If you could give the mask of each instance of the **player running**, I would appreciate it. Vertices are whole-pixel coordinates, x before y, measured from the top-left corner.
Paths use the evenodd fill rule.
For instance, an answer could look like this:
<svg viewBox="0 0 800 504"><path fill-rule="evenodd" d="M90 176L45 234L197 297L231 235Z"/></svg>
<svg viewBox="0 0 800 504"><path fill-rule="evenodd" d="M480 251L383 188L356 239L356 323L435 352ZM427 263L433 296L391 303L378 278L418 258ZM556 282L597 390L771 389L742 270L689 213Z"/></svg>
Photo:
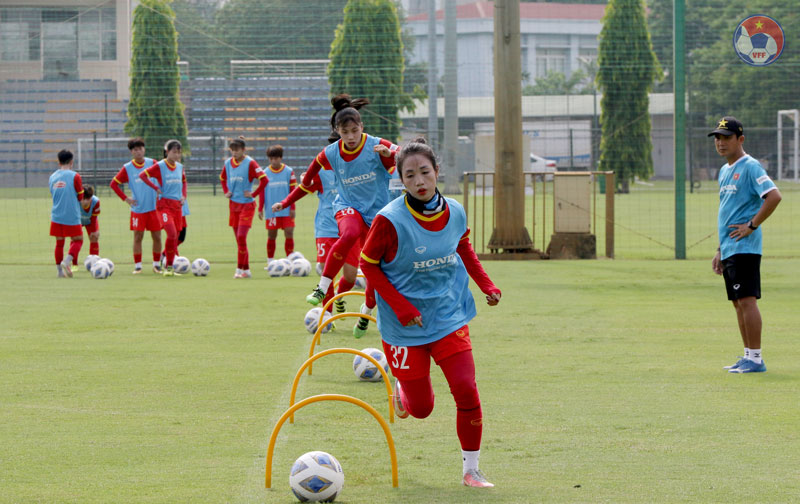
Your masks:
<svg viewBox="0 0 800 504"><path fill-rule="evenodd" d="M469 230L463 208L457 201L442 196L436 186L439 170L433 150L420 138L404 146L396 156L400 176L407 192L405 197L395 199L380 211L374 220L361 254L360 266L375 291L378 305L377 322L395 382L394 393L395 408L399 417L426 418L435 405L430 373L430 357L440 366L453 394L457 409L457 434L462 448L463 484L472 487L492 487L478 468L482 430L482 410L475 378L475 367L467 323L476 315L475 304L468 285L470 277L477 283L491 307L499 302L502 294L485 272L468 240Z"/></svg>
<svg viewBox="0 0 800 504"><path fill-rule="evenodd" d="M126 203L131 207L130 228L133 232L133 254L135 266L133 274L140 274L142 270L142 243L145 230L150 231L152 237L153 271L161 275L160 257L162 248L161 237L162 224L156 211L157 193L139 178L140 172L156 163L153 159L145 157L145 142L140 138L133 138L128 141L128 147L133 156L132 161L126 163L110 182L111 189ZM133 196L129 198L120 187L122 183L127 183Z"/></svg>
<svg viewBox="0 0 800 504"><path fill-rule="evenodd" d="M165 256L166 266L163 272L164 276L174 276L173 263L177 250L179 227L182 223L182 208L187 196L187 182L183 166L180 161L182 154L182 146L180 141L174 139L166 142L164 149L164 159L141 172L139 176L142 181L155 190L158 195L157 210L167 236L165 247Z"/></svg>
<svg viewBox="0 0 800 504"><path fill-rule="evenodd" d="M280 145L272 145L265 151L270 163L268 169L264 171L267 179L267 187L259 196L259 208L258 215L260 220L266 219L266 227L268 236L266 248L267 252L267 268L274 258L278 230L283 229L285 240L284 248L286 257L294 251L294 245L293 234L295 226L295 205L277 212L271 212L272 205L286 197L298 185L293 170L282 162L284 148Z"/></svg>
<svg viewBox="0 0 800 504"><path fill-rule="evenodd" d="M255 203L254 196L259 196L264 190L267 184L267 177L255 160L245 154L246 143L243 136L229 141L229 149L232 157L226 160L220 175L221 184L225 197L229 199L229 224L233 230L237 244L237 268L233 278L252 278L249 266L249 252L247 246L247 235L252 225L252 221L255 214ZM259 181L258 187L253 192L252 185L255 180Z"/></svg>
<svg viewBox="0 0 800 504"><path fill-rule="evenodd" d="M73 276L72 267L73 259L77 258L83 243L80 203L83 197L83 188L80 175L73 170L73 154L67 150L61 150L57 156L60 167L49 177L49 188L52 198L50 234L56 238L54 253L59 278ZM65 238L70 236L70 245L67 256L64 257Z"/></svg>
<svg viewBox="0 0 800 504"><path fill-rule="evenodd" d="M370 102L366 99L351 99L349 95L341 94L331 100L334 110L331 120L331 128L340 138L326 147L309 166L300 185L283 201L273 205L272 211L280 211L310 192L314 178L319 176L320 171L332 171L337 191L333 206L340 236L329 252L319 284L305 300L315 306L325 302L333 295L332 280L342 268L351 249L359 249L377 212L389 202L388 181L394 169L394 157L396 146L389 141L364 133L359 109Z"/></svg>

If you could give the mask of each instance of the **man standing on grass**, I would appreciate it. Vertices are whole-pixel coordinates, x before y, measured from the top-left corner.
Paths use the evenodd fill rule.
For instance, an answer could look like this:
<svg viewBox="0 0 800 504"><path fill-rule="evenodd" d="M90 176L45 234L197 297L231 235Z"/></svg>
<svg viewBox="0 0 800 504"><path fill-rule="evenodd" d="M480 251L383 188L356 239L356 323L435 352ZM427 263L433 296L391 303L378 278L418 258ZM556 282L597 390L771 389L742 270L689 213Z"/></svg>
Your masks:
<svg viewBox="0 0 800 504"><path fill-rule="evenodd" d="M744 345L744 355L734 365L724 367L731 373L765 372L766 368L761 352L762 318L756 302L761 297L760 278L760 265L762 250L762 239L760 226L773 212L782 199L781 194L759 162L744 152L743 145L744 139L742 123L732 116L725 116L718 122L717 127L707 136L714 136L715 150L728 161L719 171L720 202L718 218L719 247L712 261L712 270L724 278L728 297L732 302L736 311L739 329Z"/></svg>

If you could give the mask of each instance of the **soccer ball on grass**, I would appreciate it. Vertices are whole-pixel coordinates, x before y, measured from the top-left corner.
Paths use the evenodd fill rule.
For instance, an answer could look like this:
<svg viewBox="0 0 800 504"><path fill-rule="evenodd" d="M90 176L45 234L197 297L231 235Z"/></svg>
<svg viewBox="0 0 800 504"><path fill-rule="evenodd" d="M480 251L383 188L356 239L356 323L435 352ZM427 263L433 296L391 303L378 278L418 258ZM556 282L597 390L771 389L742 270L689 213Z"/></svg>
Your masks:
<svg viewBox="0 0 800 504"><path fill-rule="evenodd" d="M313 451L304 454L296 460L291 469L289 479L290 487L295 496L302 502L333 502L342 489L344 481L343 469L337 459L328 453L321 451Z"/></svg>

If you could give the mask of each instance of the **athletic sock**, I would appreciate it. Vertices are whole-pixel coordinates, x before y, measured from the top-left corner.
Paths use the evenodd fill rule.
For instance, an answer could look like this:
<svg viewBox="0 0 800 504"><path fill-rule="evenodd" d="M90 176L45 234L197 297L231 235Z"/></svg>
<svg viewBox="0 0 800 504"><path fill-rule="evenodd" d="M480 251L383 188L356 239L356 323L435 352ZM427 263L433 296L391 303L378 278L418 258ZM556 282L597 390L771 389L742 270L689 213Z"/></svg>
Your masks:
<svg viewBox="0 0 800 504"><path fill-rule="evenodd" d="M95 243L90 243L90 254L93 255L99 255L99 242L93 242Z"/></svg>
<svg viewBox="0 0 800 504"><path fill-rule="evenodd" d="M322 276L324 277L321 277L319 282L318 287L322 292L327 292L332 282L332 279L328 277Z"/></svg>
<svg viewBox="0 0 800 504"><path fill-rule="evenodd" d="M274 257L276 246L276 241L277 240L268 238L267 241L266 248L268 260L268 262Z"/></svg>
<svg viewBox="0 0 800 504"><path fill-rule="evenodd" d="M761 364L763 362L761 349L757 349L750 349L750 360L751 360L757 364Z"/></svg>
<svg viewBox="0 0 800 504"><path fill-rule="evenodd" d="M286 237L284 246L285 252L287 256L291 254L294 250L294 242L293 238L287 238Z"/></svg>
<svg viewBox="0 0 800 504"><path fill-rule="evenodd" d="M83 240L72 240L70 244L68 252L69 258L70 263L79 256L79 253L81 249L83 244Z"/></svg>
<svg viewBox="0 0 800 504"><path fill-rule="evenodd" d="M158 252L153 252L153 262L155 263L159 263L160 265L161 257L161 253L160 251Z"/></svg>
<svg viewBox="0 0 800 504"><path fill-rule="evenodd" d="M136 264L135 262L135 269L142 269L142 264L141 262L137 262Z"/></svg>
<svg viewBox="0 0 800 504"><path fill-rule="evenodd" d="M142 255L140 252L139 254L134 254L133 256L134 258L134 262L140 264L142 261Z"/></svg>
<svg viewBox="0 0 800 504"><path fill-rule="evenodd" d="M462 450L463 473L466 474L470 470L477 470L479 466L479 462L480 450L470 451Z"/></svg>
<svg viewBox="0 0 800 504"><path fill-rule="evenodd" d="M340 294L352 290L354 283L348 281L343 277L339 280L339 284L337 290L337 294Z"/></svg>
<svg viewBox="0 0 800 504"><path fill-rule="evenodd" d="M744 349L744 358L746 359L750 359L751 357L751 349L750 349L746 347Z"/></svg>
<svg viewBox="0 0 800 504"><path fill-rule="evenodd" d="M160 267L160 261L155 261L154 259L153 264L153 266L156 267Z"/></svg>
<svg viewBox="0 0 800 504"><path fill-rule="evenodd" d="M65 239L57 239L55 245L54 254L55 262L60 265L63 261L64 257L64 253Z"/></svg>

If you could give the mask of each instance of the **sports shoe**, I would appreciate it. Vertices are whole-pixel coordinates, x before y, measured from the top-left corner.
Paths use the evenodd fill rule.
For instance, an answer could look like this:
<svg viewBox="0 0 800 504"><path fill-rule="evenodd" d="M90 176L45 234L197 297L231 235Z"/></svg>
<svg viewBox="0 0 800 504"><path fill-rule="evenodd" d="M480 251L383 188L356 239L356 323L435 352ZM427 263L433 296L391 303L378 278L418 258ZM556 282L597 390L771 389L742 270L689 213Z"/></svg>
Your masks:
<svg viewBox="0 0 800 504"><path fill-rule="evenodd" d="M132 274L136 275L141 274L143 270L142 269L141 267L136 267L132 272Z"/></svg>
<svg viewBox="0 0 800 504"><path fill-rule="evenodd" d="M252 274L250 270L243 270L241 273L239 278L252 278Z"/></svg>
<svg viewBox="0 0 800 504"><path fill-rule="evenodd" d="M168 277L174 276L178 275L174 272L172 267L167 266L165 270L162 272L163 276Z"/></svg>
<svg viewBox="0 0 800 504"><path fill-rule="evenodd" d="M306 296L306 301L310 304L315 306L319 305L325 299L325 294L318 286L313 289L312 293Z"/></svg>
<svg viewBox="0 0 800 504"><path fill-rule="evenodd" d="M154 263L153 268L153 272L157 274L162 274L163 272L163 270L161 266L159 265L155 265Z"/></svg>
<svg viewBox="0 0 800 504"><path fill-rule="evenodd" d="M464 474L462 482L464 486L479 488L487 488L494 487L494 484L490 483L485 477L479 469L470 469Z"/></svg>
<svg viewBox="0 0 800 504"><path fill-rule="evenodd" d="M359 339L365 335L368 328L369 320L365 318L360 318L356 325L353 328L353 334L355 338Z"/></svg>
<svg viewBox="0 0 800 504"><path fill-rule="evenodd" d="M745 359L743 363L736 368L728 371L730 373L753 373L764 372L767 370L766 366L764 362L758 363L748 359Z"/></svg>
<svg viewBox="0 0 800 504"><path fill-rule="evenodd" d="M73 273L71 268L71 264L65 260L61 262L61 267L63 272L66 276L67 277L71 278L73 277Z"/></svg>
<svg viewBox="0 0 800 504"><path fill-rule="evenodd" d="M342 298L338 299L334 302L337 314L346 312L346 307L345 302Z"/></svg>
<svg viewBox="0 0 800 504"><path fill-rule="evenodd" d="M395 414L398 418L406 418L409 416L409 412L403 407L401 397L401 389L400 384L398 379L395 379L395 382L393 390L393 403Z"/></svg>
<svg viewBox="0 0 800 504"><path fill-rule="evenodd" d="M738 356L737 359L738 359L736 363L731 365L725 366L722 368L726 370L736 369L741 366L741 365L746 359L742 356Z"/></svg>

